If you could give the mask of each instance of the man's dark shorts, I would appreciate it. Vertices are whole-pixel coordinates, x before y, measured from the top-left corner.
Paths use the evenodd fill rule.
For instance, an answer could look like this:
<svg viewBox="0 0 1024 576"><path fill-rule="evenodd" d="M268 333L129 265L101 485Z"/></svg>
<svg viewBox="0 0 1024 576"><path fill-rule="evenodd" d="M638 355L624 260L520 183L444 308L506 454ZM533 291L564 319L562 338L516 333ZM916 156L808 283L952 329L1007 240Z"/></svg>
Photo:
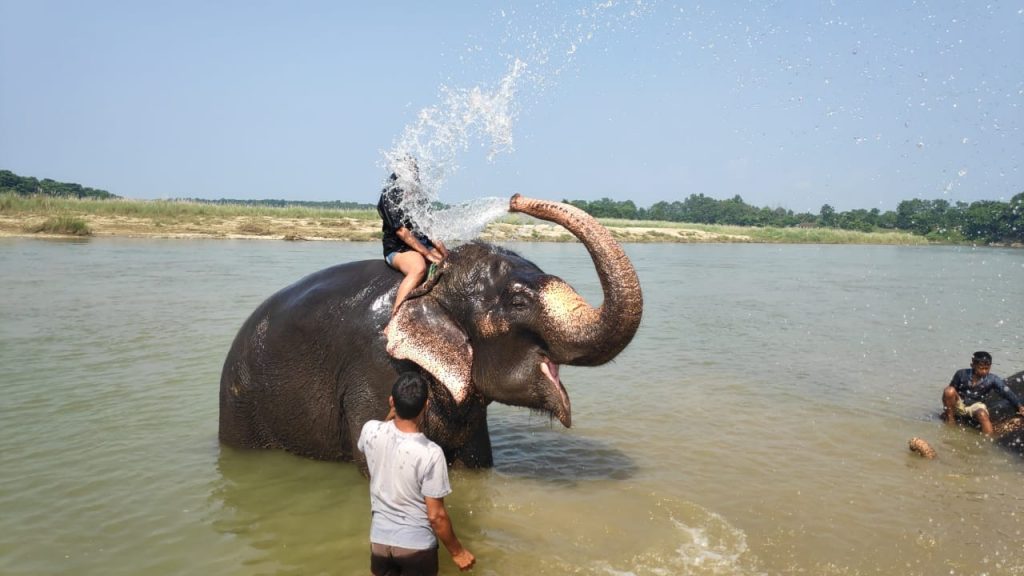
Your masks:
<svg viewBox="0 0 1024 576"><path fill-rule="evenodd" d="M438 560L438 549L417 550L374 543L371 543L371 571L374 576L437 576L439 567Z"/></svg>

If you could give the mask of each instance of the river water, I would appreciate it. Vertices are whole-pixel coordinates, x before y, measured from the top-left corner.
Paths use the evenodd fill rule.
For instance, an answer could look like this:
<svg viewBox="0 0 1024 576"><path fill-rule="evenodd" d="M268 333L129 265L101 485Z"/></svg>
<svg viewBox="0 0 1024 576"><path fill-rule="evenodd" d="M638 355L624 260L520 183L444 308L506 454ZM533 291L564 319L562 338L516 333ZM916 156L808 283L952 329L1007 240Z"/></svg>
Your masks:
<svg viewBox="0 0 1024 576"><path fill-rule="evenodd" d="M936 418L942 386L977 348L995 355L994 371L1005 376L1024 367L1024 251L951 247L712 245L626 245L645 290L645 318L636 339L614 363L598 368L565 368L562 374L575 409L570 431L528 411L495 405L490 416L497 467L483 471L454 470L448 505L458 534L478 558L477 575L523 575L1024 574L1024 462L968 431L945 427ZM352 465L311 461L278 452L241 452L218 446L218 382L223 359L238 327L265 296L309 273L341 261L380 257L378 244L98 239L78 242L2 239L0 243L0 419L0 574L150 575L367 574L369 510L367 484ZM596 305L600 292L587 254L579 244L512 244L550 273L560 274ZM920 460L906 449L911 436L923 436L940 452L936 461ZM442 552L442 574L458 573Z"/></svg>

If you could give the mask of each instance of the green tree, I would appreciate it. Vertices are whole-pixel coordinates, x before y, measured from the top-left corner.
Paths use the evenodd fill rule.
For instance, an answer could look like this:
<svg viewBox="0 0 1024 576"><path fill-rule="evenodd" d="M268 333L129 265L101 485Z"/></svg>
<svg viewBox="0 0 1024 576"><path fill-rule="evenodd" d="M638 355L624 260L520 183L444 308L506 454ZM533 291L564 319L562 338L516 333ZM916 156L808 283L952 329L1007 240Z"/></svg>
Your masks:
<svg viewBox="0 0 1024 576"><path fill-rule="evenodd" d="M1006 215L1007 220L1005 225L1005 229L1008 235L1005 239L1012 242L1020 243L1024 243L1024 191L1011 198Z"/></svg>
<svg viewBox="0 0 1024 576"><path fill-rule="evenodd" d="M61 183L48 178L40 181L33 177L25 177L19 176L8 170L0 170L0 193L6 192L21 195L33 195L38 194L51 196L106 199L119 197L106 191L85 187L75 183Z"/></svg>
<svg viewBox="0 0 1024 576"><path fill-rule="evenodd" d="M821 208L819 214L819 225L826 227L836 227L838 224L838 219L834 208L828 204L824 204Z"/></svg>
<svg viewBox="0 0 1024 576"><path fill-rule="evenodd" d="M949 228L951 224L955 227L955 220L948 217L947 212L950 208L949 202L945 200L928 200L914 199L900 202L897 207L897 215L896 222L899 229L911 231L923 235L939 230L944 227Z"/></svg>

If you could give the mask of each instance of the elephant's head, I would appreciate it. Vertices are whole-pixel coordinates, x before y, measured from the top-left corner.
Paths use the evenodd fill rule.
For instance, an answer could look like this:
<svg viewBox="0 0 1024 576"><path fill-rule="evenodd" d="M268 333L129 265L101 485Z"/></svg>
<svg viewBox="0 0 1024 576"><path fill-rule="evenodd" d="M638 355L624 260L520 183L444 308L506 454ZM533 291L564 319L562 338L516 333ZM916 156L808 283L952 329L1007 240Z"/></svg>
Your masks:
<svg viewBox="0 0 1024 576"><path fill-rule="evenodd" d="M529 199L516 195L511 200L510 209L563 225L585 244L594 262L604 292L604 302L597 309L589 305L563 279L543 273L535 264L510 251L484 243L470 243L453 250L433 283L404 302L386 328L388 352L395 358L413 360L445 386L456 404L462 404L472 397L540 410L558 418L566 428L571 425L570 401L558 373L561 364L596 366L611 360L630 342L641 322L643 297L636 272L622 249L603 226L585 212L567 204Z"/></svg>

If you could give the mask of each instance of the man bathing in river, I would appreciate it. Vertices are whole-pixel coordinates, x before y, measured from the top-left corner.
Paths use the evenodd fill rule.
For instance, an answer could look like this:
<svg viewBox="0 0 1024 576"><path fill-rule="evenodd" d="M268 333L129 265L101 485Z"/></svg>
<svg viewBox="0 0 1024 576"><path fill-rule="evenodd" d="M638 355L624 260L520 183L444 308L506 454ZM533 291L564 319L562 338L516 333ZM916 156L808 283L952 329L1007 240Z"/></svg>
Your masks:
<svg viewBox="0 0 1024 576"><path fill-rule="evenodd" d="M394 386L389 401L391 410L385 421L370 420L363 426L358 442L358 449L365 454L370 477L371 511L371 571L374 576L395 576L406 575L429 576L438 574L438 539L444 544L458 568L464 572L475 565L475 556L461 544L454 531L443 500L451 491L443 450L423 434L419 428L428 403L428 383L419 373L410 372L400 375Z"/></svg>
<svg viewBox="0 0 1024 576"><path fill-rule="evenodd" d="M1024 417L1024 402L1010 389L1002 378L990 372L993 357L988 352L978 351L972 357L971 367L957 371L943 393L944 412L941 418L951 425L959 418L977 421L980 426L982 433L990 437L994 435L988 408L981 400L994 389L1016 407L1018 413Z"/></svg>

